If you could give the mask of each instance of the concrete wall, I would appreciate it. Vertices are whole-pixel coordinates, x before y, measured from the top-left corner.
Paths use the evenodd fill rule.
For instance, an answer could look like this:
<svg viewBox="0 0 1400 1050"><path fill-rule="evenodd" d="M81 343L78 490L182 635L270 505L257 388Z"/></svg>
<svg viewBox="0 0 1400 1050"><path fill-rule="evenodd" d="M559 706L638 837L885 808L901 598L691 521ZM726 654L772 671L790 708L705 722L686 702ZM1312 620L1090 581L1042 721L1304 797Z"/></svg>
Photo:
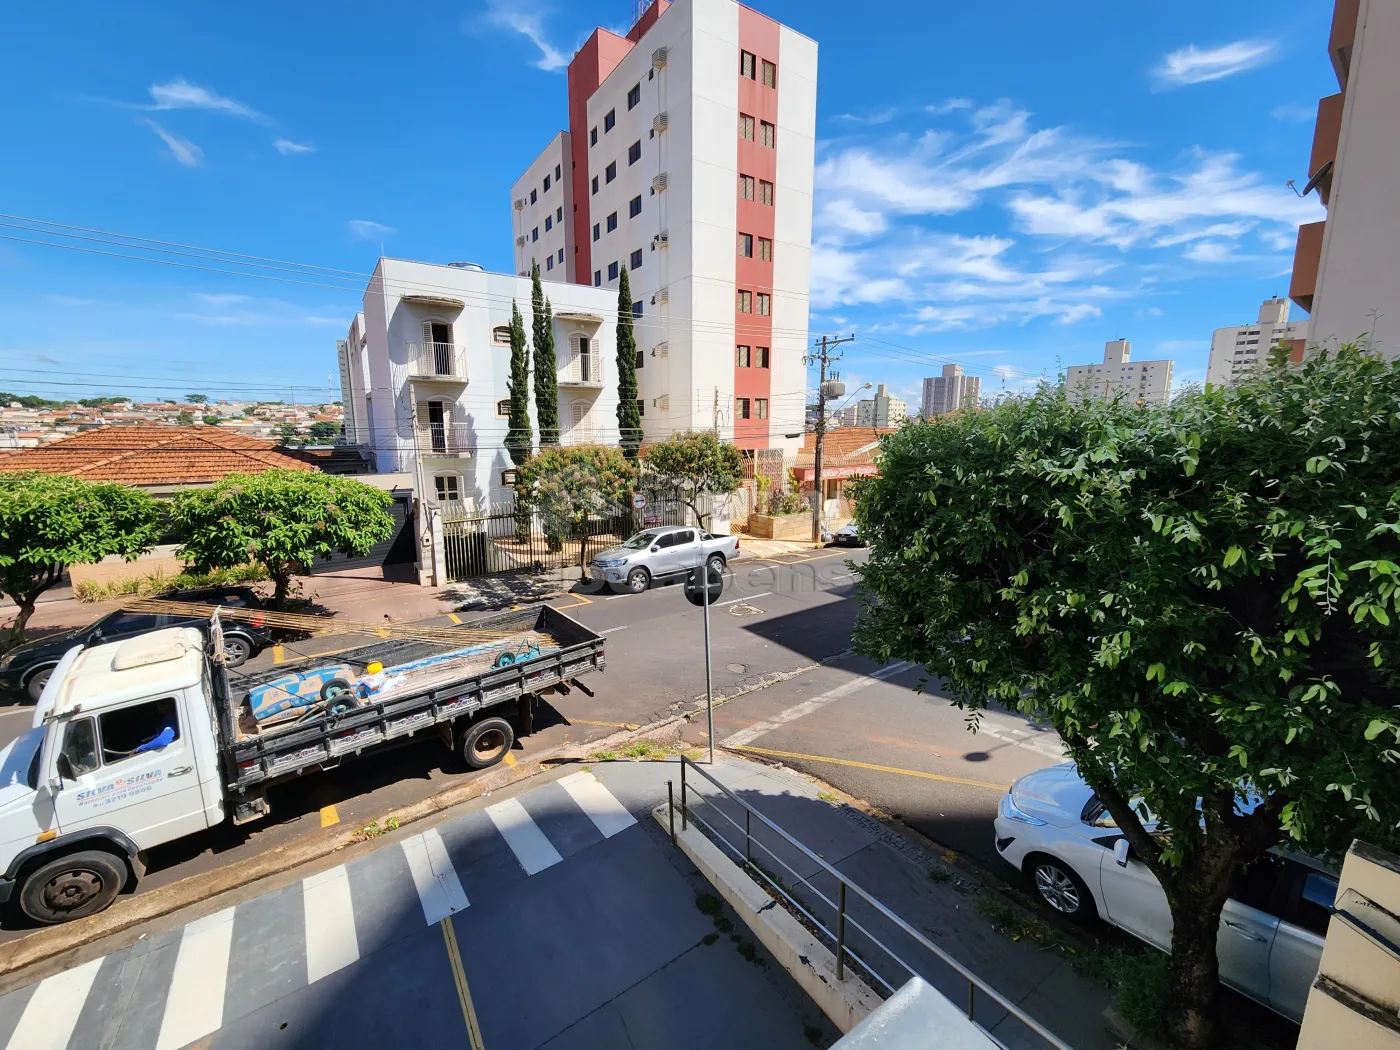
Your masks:
<svg viewBox="0 0 1400 1050"><path fill-rule="evenodd" d="M513 246L516 274L528 277L533 263L537 262L545 279L559 281L575 281L574 263L575 259L572 214L573 196L571 174L570 137L568 131L559 131L511 189L514 242ZM549 189L543 188L548 177Z"/></svg>

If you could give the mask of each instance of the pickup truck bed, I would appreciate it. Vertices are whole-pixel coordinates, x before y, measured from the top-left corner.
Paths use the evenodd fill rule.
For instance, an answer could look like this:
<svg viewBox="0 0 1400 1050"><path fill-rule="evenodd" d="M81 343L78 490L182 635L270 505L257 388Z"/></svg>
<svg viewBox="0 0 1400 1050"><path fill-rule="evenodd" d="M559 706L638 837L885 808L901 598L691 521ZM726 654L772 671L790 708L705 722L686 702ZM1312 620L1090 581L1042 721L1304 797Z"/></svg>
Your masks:
<svg viewBox="0 0 1400 1050"><path fill-rule="evenodd" d="M321 714L299 721L248 733L247 719L240 717L249 690L269 681L333 662L361 669L374 661L390 668L448 651L450 647L431 642L385 640L329 656L295 661L250 674L226 673L219 715L228 792L233 798L309 770L333 767L344 759L413 735L426 728L448 723L533 695L605 666L604 639L569 617L543 604L464 622L462 648L480 643L484 632L503 641L528 634L542 636L558 648L501 668L486 666L457 674L433 675L423 687L410 686L377 698L362 700L360 706L339 715Z"/></svg>

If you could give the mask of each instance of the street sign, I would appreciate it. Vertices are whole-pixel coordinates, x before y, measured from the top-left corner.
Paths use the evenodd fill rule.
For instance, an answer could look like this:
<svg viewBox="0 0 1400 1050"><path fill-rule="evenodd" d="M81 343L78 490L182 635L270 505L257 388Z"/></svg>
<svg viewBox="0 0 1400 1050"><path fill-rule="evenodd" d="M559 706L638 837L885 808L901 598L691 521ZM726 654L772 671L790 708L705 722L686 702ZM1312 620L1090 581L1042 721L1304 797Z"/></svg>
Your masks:
<svg viewBox="0 0 1400 1050"><path fill-rule="evenodd" d="M632 507L637 510L642 510L647 504L646 496L642 493L638 492L633 494L631 498Z"/></svg>
<svg viewBox="0 0 1400 1050"><path fill-rule="evenodd" d="M685 598L692 604L698 606L706 606L706 592L708 592L708 604L713 605L723 592L723 573L712 569L707 573L706 568L696 568L688 572L684 587ZM701 581L701 577L708 574L708 588Z"/></svg>

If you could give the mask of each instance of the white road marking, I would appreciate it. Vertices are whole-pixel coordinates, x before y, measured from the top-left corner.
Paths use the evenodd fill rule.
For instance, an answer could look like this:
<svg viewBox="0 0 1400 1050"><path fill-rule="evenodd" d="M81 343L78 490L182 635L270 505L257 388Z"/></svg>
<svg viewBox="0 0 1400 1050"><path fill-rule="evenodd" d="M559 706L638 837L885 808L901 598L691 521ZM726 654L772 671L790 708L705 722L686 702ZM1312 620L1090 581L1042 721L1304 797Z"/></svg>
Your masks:
<svg viewBox="0 0 1400 1050"><path fill-rule="evenodd" d="M310 984L358 960L360 956L355 926L353 906L346 868L340 865L303 880L306 947L307 979Z"/></svg>
<svg viewBox="0 0 1400 1050"><path fill-rule="evenodd" d="M562 857L535 823L518 799L512 798L489 807L485 811L493 822L528 875L532 875L561 861Z"/></svg>
<svg viewBox="0 0 1400 1050"><path fill-rule="evenodd" d="M719 607L739 602L751 600L767 596L771 596L773 592L762 592L758 594L743 596L717 603L713 603L712 607Z"/></svg>
<svg viewBox="0 0 1400 1050"><path fill-rule="evenodd" d="M228 908L190 923L184 928L173 974L168 988L163 1018L155 1050L176 1050L221 1028L235 908Z"/></svg>
<svg viewBox="0 0 1400 1050"><path fill-rule="evenodd" d="M625 594L623 595L615 595L609 596L604 598L604 601L610 601L629 596Z"/></svg>
<svg viewBox="0 0 1400 1050"><path fill-rule="evenodd" d="M1060 761L1064 761L1068 758L1062 743L1054 732L1046 732L1001 725L983 717L976 735L984 734L1034 753Z"/></svg>
<svg viewBox="0 0 1400 1050"><path fill-rule="evenodd" d="M899 662L879 669L868 676L861 676L791 707L776 715L772 719L761 721L722 740L719 746L733 748L749 744L759 737L781 726L811 714L842 698L910 668L909 662Z"/></svg>
<svg viewBox="0 0 1400 1050"><path fill-rule="evenodd" d="M419 896L426 922L431 925L469 906L469 902L448 855L438 830L434 828L404 840L401 844Z"/></svg>
<svg viewBox="0 0 1400 1050"><path fill-rule="evenodd" d="M628 629L628 625L623 625L603 630L597 633L604 635L615 632Z"/></svg>
<svg viewBox="0 0 1400 1050"><path fill-rule="evenodd" d="M604 836L608 838L635 824L635 818L592 773L580 772L562 778L559 782Z"/></svg>
<svg viewBox="0 0 1400 1050"><path fill-rule="evenodd" d="M103 959L99 958L50 977L41 982L30 999L7 1044L7 1050L65 1050Z"/></svg>

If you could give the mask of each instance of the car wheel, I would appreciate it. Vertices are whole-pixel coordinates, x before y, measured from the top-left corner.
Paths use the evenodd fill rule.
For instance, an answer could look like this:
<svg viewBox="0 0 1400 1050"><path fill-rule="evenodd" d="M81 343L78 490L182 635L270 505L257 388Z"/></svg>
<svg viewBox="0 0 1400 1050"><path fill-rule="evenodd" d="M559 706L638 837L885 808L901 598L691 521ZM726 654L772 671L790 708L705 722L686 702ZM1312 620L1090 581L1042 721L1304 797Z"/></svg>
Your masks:
<svg viewBox="0 0 1400 1050"><path fill-rule="evenodd" d="M104 851L86 851L58 858L38 868L27 877L20 891L19 902L24 913L36 922L51 925L89 916L106 908L125 884L128 872L120 858Z"/></svg>
<svg viewBox="0 0 1400 1050"><path fill-rule="evenodd" d="M646 591L650 584L650 573L644 568L638 567L631 570L628 574L626 582L626 590L630 593L640 593Z"/></svg>
<svg viewBox="0 0 1400 1050"><path fill-rule="evenodd" d="M718 574L722 576L726 568L726 562L723 556L719 554L714 554L707 560L707 575L712 574Z"/></svg>
<svg viewBox="0 0 1400 1050"><path fill-rule="evenodd" d="M25 689L29 697L37 702L56 665L48 665L31 672L25 683Z"/></svg>
<svg viewBox="0 0 1400 1050"><path fill-rule="evenodd" d="M503 718L493 717L474 723L462 736L460 751L467 765L472 770L484 769L497 763L507 754L514 742L514 730L510 722Z"/></svg>
<svg viewBox="0 0 1400 1050"><path fill-rule="evenodd" d="M246 638L235 636L225 636L223 643L227 667L238 667L247 661L252 655L252 645Z"/></svg>
<svg viewBox="0 0 1400 1050"><path fill-rule="evenodd" d="M1038 895L1049 907L1074 922L1086 922L1094 916L1095 910L1091 894L1086 884L1067 864L1046 855L1034 855L1026 860L1026 872L1030 876Z"/></svg>

